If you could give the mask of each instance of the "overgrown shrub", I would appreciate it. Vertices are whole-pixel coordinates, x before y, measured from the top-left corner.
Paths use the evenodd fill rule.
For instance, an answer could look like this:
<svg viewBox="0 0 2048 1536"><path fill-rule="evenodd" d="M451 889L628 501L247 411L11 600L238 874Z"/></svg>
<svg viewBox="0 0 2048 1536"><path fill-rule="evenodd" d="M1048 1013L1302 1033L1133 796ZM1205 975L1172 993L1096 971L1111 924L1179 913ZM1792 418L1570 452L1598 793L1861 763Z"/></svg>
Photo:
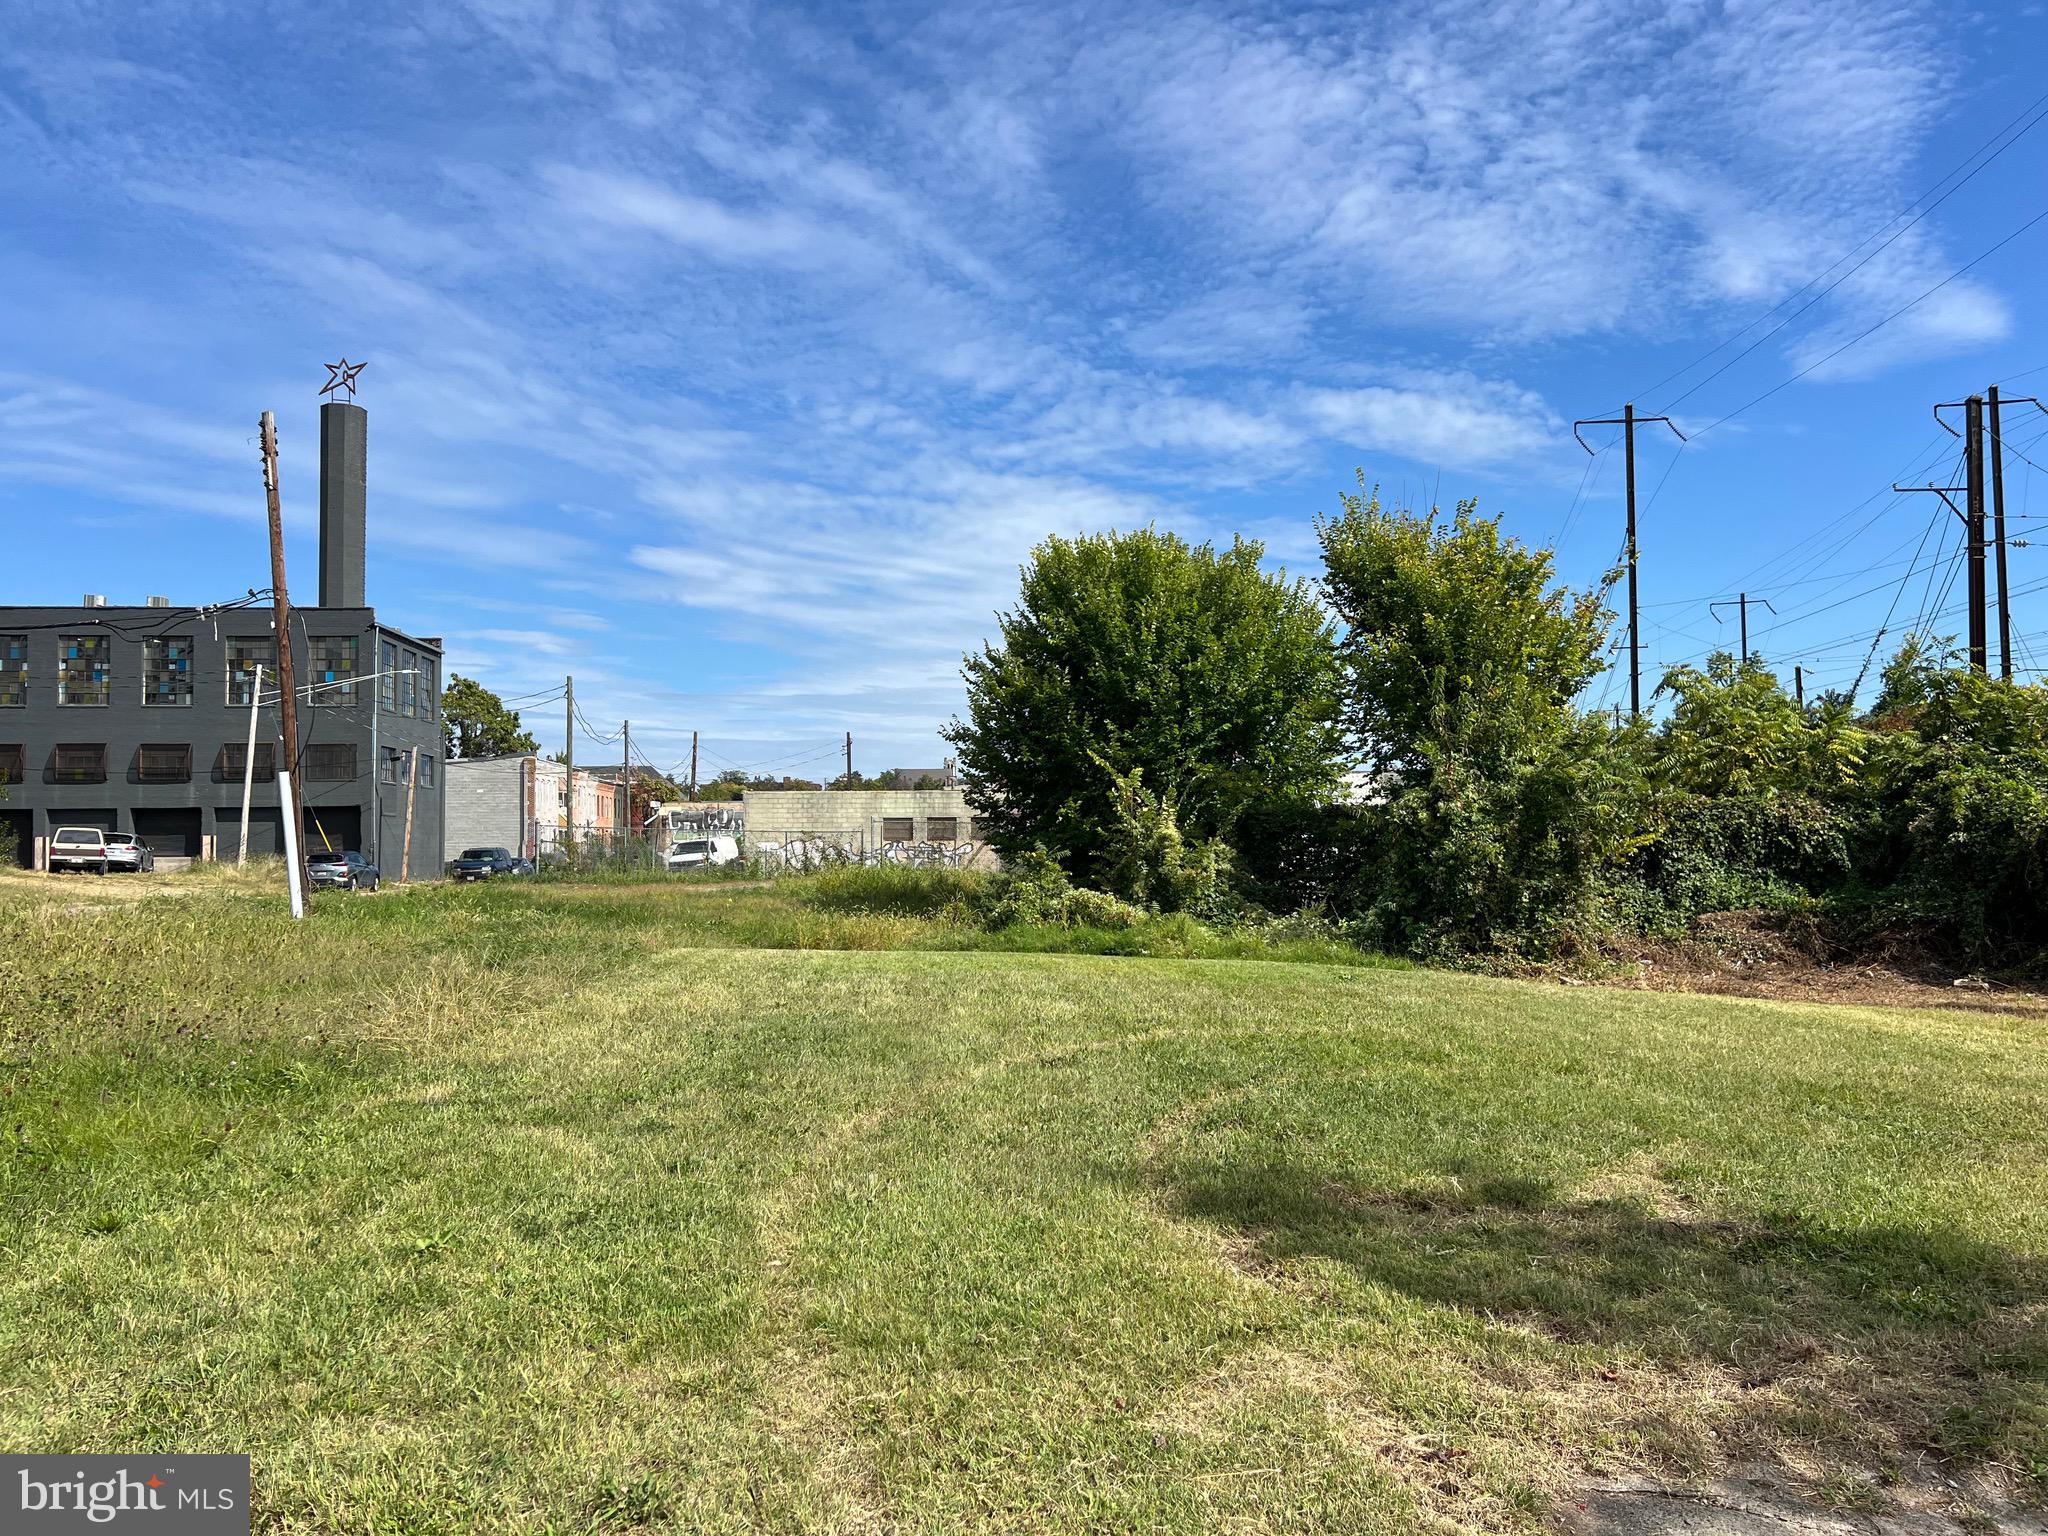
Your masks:
<svg viewBox="0 0 2048 1536"><path fill-rule="evenodd" d="M1114 895L1074 886L1057 861L1043 850L1032 850L1023 854L966 903L970 911L990 928L999 929L1017 925L1088 926L1114 930L1134 927L1146 918L1144 910Z"/></svg>
<svg viewBox="0 0 2048 1536"><path fill-rule="evenodd" d="M1810 796L1715 796L1678 792L1660 801L1649 838L1603 882L1598 911L1607 926L1669 936L1681 933L1692 919L1703 912L1802 905L1820 893L1840 888L1851 877L1851 815L1841 806Z"/></svg>
<svg viewBox="0 0 2048 1536"><path fill-rule="evenodd" d="M1230 852L1219 837L1189 841L1180 830L1174 793L1158 794L1144 787L1141 768L1122 773L1098 757L1097 761L1111 777L1114 819L1100 863L1102 887L1137 907L1170 913L1186 911L1200 916L1221 916L1228 906Z"/></svg>

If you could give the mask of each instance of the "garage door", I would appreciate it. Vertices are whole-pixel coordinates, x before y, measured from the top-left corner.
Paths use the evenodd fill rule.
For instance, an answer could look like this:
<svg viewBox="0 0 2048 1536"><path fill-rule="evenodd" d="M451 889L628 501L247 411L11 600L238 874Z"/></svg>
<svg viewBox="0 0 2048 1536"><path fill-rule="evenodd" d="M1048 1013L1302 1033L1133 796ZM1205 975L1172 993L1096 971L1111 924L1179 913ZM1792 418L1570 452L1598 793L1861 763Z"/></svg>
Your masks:
<svg viewBox="0 0 2048 1536"><path fill-rule="evenodd" d="M138 808L132 813L135 835L154 853L160 856L198 858L202 851L203 814L199 808Z"/></svg>

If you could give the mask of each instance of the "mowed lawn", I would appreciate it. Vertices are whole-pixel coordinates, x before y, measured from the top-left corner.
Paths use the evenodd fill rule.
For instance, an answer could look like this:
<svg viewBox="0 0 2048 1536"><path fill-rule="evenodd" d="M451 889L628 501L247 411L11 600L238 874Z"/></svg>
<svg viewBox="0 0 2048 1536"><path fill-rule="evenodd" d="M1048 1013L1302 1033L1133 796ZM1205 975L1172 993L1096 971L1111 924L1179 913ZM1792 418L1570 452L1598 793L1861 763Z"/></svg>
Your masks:
<svg viewBox="0 0 2048 1536"><path fill-rule="evenodd" d="M1389 966L877 947L948 942L939 918L848 911L799 881L774 889L429 889L325 902L295 931L272 898L221 892L80 909L78 882L0 896L0 1443L19 1450L249 1450L258 1529L302 1531L1538 1531L1585 1481L1632 1469L1679 1481L1753 1458L1784 1464L1824 1502L1882 1504L1886 1482L1936 1465L2048 1488L2048 1061L2041 1022L1980 1014L1826 1009L1519 983Z"/></svg>

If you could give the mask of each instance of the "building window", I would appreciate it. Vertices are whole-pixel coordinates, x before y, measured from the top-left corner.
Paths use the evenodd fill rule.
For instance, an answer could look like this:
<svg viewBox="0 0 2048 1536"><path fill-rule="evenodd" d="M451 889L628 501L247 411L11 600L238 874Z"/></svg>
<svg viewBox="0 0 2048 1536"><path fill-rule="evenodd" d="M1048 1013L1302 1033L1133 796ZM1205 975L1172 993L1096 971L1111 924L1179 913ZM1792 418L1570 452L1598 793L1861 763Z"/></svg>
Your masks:
<svg viewBox="0 0 2048 1536"><path fill-rule="evenodd" d="M388 747L382 749L381 781L386 784L399 785L406 782L405 769L407 754L404 750Z"/></svg>
<svg viewBox="0 0 2048 1536"><path fill-rule="evenodd" d="M186 783L191 778L191 748L188 744L144 744L137 748L136 770L139 782L150 784Z"/></svg>
<svg viewBox="0 0 2048 1536"><path fill-rule="evenodd" d="M914 840L914 819L910 817L884 817L881 824L881 836L884 843L907 843Z"/></svg>
<svg viewBox="0 0 2048 1536"><path fill-rule="evenodd" d="M989 826L987 817L979 815L972 817L970 831L972 840L978 842L987 842L989 834Z"/></svg>
<svg viewBox="0 0 2048 1536"><path fill-rule="evenodd" d="M306 756L305 778L309 781L334 782L351 781L357 777L355 743L317 743L309 745Z"/></svg>
<svg viewBox="0 0 2048 1536"><path fill-rule="evenodd" d="M231 706L247 706L256 700L256 680L259 667L274 680L276 676L276 649L273 636L255 636L231 637L226 640L227 677L226 686L226 702Z"/></svg>
<svg viewBox="0 0 2048 1536"><path fill-rule="evenodd" d="M28 672L27 661L28 637L24 634L0 634L0 707L21 707L26 705Z"/></svg>
<svg viewBox="0 0 2048 1536"><path fill-rule="evenodd" d="M381 707L387 712L397 712L397 682L398 654L396 645L388 640L382 640L379 647L379 698Z"/></svg>
<svg viewBox="0 0 2048 1536"><path fill-rule="evenodd" d="M926 819L926 837L927 841L952 843L958 841L958 818L954 816L933 816Z"/></svg>
<svg viewBox="0 0 2048 1536"><path fill-rule="evenodd" d="M319 690L313 697L316 703L349 705L357 702L357 688L359 637L352 635L338 636L312 636L309 642L311 676L310 683Z"/></svg>
<svg viewBox="0 0 2048 1536"><path fill-rule="evenodd" d="M25 747L21 744L0 744L0 784L18 784L25 782Z"/></svg>
<svg viewBox="0 0 2048 1536"><path fill-rule="evenodd" d="M401 660L397 677L398 691L397 713L404 716L413 716L417 714L417 654L408 648L401 652Z"/></svg>
<svg viewBox="0 0 2048 1536"><path fill-rule="evenodd" d="M423 653L418 658L418 672L417 677L419 705L419 716L430 721L436 717L439 698L436 682L436 663L431 657Z"/></svg>
<svg viewBox="0 0 2048 1536"><path fill-rule="evenodd" d="M109 658L109 637L102 635L61 635L59 639L58 704L68 706L103 707L110 703Z"/></svg>
<svg viewBox="0 0 2048 1536"><path fill-rule="evenodd" d="M193 695L193 678L192 667L193 643L190 635L146 638L143 643L143 704L154 706L190 706Z"/></svg>
<svg viewBox="0 0 2048 1536"><path fill-rule="evenodd" d="M423 753L418 761L419 783L426 786L433 786L436 775L436 759L431 753Z"/></svg>
<svg viewBox="0 0 2048 1536"><path fill-rule="evenodd" d="M248 762L246 743L227 743L220 748L218 776L223 781L240 783L245 777L245 769ZM258 742L255 751L253 779L258 782L272 782L275 777L275 744L270 742Z"/></svg>
<svg viewBox="0 0 2048 1536"><path fill-rule="evenodd" d="M102 783L106 782L106 748L104 744L70 743L55 745L52 755L53 776L57 782L69 784Z"/></svg>

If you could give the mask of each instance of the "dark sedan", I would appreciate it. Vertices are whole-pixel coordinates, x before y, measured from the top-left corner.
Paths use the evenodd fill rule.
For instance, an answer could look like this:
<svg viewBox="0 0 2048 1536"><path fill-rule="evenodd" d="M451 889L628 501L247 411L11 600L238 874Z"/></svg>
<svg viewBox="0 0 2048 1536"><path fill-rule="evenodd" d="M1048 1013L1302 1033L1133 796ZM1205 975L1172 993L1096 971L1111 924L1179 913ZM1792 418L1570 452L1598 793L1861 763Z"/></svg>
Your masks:
<svg viewBox="0 0 2048 1536"><path fill-rule="evenodd" d="M380 870L357 851L317 851L306 856L310 884L315 890L324 888L368 891L376 891L380 884Z"/></svg>
<svg viewBox="0 0 2048 1536"><path fill-rule="evenodd" d="M530 875L534 873L534 864L502 847L480 847L467 849L449 865L449 874L459 882L482 880L496 877Z"/></svg>

